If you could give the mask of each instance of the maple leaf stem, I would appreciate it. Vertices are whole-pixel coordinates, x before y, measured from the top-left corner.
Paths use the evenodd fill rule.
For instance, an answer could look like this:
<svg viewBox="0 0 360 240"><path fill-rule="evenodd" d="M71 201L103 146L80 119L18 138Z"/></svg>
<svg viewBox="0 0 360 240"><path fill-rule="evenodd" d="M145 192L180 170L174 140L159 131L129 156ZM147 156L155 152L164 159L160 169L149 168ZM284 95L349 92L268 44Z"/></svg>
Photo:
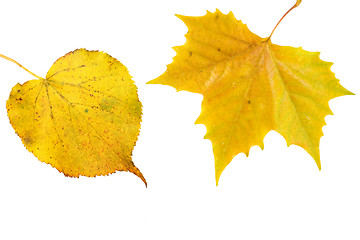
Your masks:
<svg viewBox="0 0 360 240"><path fill-rule="evenodd" d="M280 23L285 17L285 16L295 8L299 6L302 0L297 0L297 1L294 6L291 7L283 16L278 22L272 31L269 37L268 38L269 41L272 36L274 32Z"/></svg>
<svg viewBox="0 0 360 240"><path fill-rule="evenodd" d="M43 78L35 74L29 70L13 59L1 54L0 53L0 57L14 63L29 73L39 79L43 79Z"/></svg>

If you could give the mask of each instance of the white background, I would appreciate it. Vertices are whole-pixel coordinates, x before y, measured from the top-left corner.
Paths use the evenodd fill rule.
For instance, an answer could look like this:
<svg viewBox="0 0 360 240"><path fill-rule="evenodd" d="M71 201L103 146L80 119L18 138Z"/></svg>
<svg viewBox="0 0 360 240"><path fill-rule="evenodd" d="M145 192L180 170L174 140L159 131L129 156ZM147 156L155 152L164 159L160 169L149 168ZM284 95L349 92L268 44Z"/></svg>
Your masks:
<svg viewBox="0 0 360 240"><path fill-rule="evenodd" d="M172 87L144 84L163 73L175 54L171 47L185 43L186 26L174 14L200 16L217 8L226 14L230 10L254 32L265 38L283 14L294 4L295 0L216 0L86 1L26 1L5 1L0 2L0 53L13 58L38 75L44 76L54 61L68 52L78 48L105 51L126 65L139 89L139 95L143 105L143 122L133 159L148 181L148 188L133 174L121 172L104 177L75 179L65 177L49 165L40 162L24 148L8 121L5 104L12 87L18 82L22 83L34 78L11 62L0 60L0 239L213 239L360 239L360 127L360 96L346 96L329 101L335 115L326 117L327 124L320 144L322 168L320 173L313 159L302 149L295 146L287 147L284 138L272 131L265 138L265 150L253 147L248 158L240 153L222 173L218 187L215 186L214 165L211 142L203 139L206 130L203 125L193 125L201 110L202 95L185 92L176 92ZM343 86L360 95L359 59L360 49L358 45L360 16L355 1L304 0L301 5L286 17L273 36L272 42L281 45L300 46L309 51L320 51L322 60L334 62L333 70Z"/></svg>

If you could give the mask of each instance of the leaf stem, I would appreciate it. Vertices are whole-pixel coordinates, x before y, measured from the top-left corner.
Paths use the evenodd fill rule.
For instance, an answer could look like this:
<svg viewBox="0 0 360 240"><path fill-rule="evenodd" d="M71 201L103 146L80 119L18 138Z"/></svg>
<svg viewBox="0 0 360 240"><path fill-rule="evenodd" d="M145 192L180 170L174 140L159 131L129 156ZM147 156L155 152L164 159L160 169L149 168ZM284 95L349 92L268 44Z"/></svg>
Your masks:
<svg viewBox="0 0 360 240"><path fill-rule="evenodd" d="M39 79L43 79L43 78L35 74L29 70L13 59L1 54L0 53L0 57L14 63L29 73Z"/></svg>
<svg viewBox="0 0 360 240"><path fill-rule="evenodd" d="M278 22L272 31L269 37L268 36L268 40L271 38L275 30L283 19L285 18L285 16L295 8L299 6L302 0L297 0L297 1L294 6L289 9Z"/></svg>

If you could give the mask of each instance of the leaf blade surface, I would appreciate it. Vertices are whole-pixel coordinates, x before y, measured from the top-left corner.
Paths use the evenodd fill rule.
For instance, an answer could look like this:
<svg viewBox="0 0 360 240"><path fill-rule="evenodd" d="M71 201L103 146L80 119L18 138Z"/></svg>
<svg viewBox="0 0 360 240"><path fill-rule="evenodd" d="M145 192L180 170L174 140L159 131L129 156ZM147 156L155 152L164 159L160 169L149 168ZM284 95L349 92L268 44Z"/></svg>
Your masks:
<svg viewBox="0 0 360 240"><path fill-rule="evenodd" d="M139 134L142 111L142 106L138 99L137 89L126 68L119 61L105 53L101 52L78 49L58 59L49 70L45 79L31 80L22 85L18 84L13 88L7 103L8 115L12 125L26 147L31 152L41 161L50 164L64 174L72 177L87 176L91 177L110 174L116 171L130 171L142 179L146 185L146 181L142 174L132 161L132 152Z"/></svg>
<svg viewBox="0 0 360 240"><path fill-rule="evenodd" d="M155 84L161 84L173 86L178 90L183 90L203 94L202 111L196 123L205 125L207 129L205 138L211 140L215 158L215 169L216 183L218 183L221 174L225 168L237 154L242 153L248 155L251 147L257 145L263 149L263 139L269 131L274 130L281 134L286 140L288 145L295 144L305 149L314 159L320 170L319 140L322 135L322 128L325 124L324 117L332 113L328 105L330 99L340 96L353 94L340 85L339 81L330 70L332 63L322 61L319 57L319 53L308 52L303 49L276 45L271 42L269 38L262 38L253 33L240 21L236 20L231 12L226 15L217 10L213 13L209 12L203 17L179 17L187 25L189 32L185 35L187 40L184 46L174 48L177 53L172 62L161 76L148 83Z"/></svg>

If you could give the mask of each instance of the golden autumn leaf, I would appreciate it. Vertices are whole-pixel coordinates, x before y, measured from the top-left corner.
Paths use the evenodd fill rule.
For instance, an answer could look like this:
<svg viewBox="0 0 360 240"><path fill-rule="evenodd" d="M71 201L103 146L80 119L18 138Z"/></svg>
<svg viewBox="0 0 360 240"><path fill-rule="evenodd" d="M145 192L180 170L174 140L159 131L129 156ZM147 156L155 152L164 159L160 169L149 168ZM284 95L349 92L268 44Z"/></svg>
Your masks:
<svg viewBox="0 0 360 240"><path fill-rule="evenodd" d="M209 12L204 16L198 17L177 16L188 26L185 45L174 48L177 54L164 74L148 83L169 85L177 89L203 94L202 111L195 124L205 124L207 131L205 138L211 140L215 159L215 174L217 185L221 174L225 168L237 154L242 153L248 155L251 147L256 145L263 149L263 139L269 131L274 130L281 134L286 140L288 145L295 144L305 149L314 159L320 170L319 142L322 135L322 128L325 124L324 117L332 113L328 105L329 100L339 96L353 94L340 85L334 74L330 69L332 63L321 61L318 52L309 52L302 49L285 46L279 46L271 42L272 32L269 38L262 38L251 32L245 24L235 18L232 12L226 15L217 10L213 13ZM298 0L279 22L293 9L302 2Z"/></svg>
<svg viewBox="0 0 360 240"><path fill-rule="evenodd" d="M126 68L119 61L105 53L96 51L88 51L84 49L78 49L60 58L52 65L45 78L41 78L27 70L15 61L2 55L1 56L19 65L37 78L14 86L6 105L11 124L27 149L35 155L40 161L50 164L65 175L73 177L84 176L92 177L102 175L107 175L116 171L129 171L140 177L146 185L146 181L142 174L132 161L132 152L138 137L142 113L142 106L138 98L137 89Z"/></svg>

